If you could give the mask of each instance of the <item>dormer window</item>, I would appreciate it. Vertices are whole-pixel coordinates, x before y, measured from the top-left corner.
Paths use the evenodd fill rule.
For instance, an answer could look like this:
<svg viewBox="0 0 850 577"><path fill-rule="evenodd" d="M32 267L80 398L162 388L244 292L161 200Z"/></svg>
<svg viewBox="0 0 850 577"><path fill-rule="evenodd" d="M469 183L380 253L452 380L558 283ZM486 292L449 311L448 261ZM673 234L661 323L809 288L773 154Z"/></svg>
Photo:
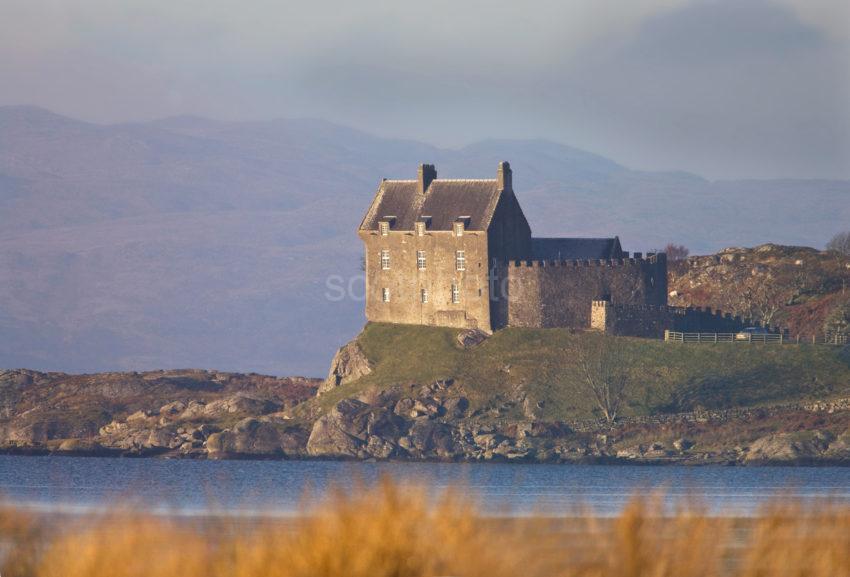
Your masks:
<svg viewBox="0 0 850 577"><path fill-rule="evenodd" d="M379 222L379 231L382 236L387 236L390 230L396 219L396 216L384 216Z"/></svg>
<svg viewBox="0 0 850 577"><path fill-rule="evenodd" d="M460 216L454 221L453 227L454 235L457 237L463 236L464 231L469 225L471 218L468 216Z"/></svg>
<svg viewBox="0 0 850 577"><path fill-rule="evenodd" d="M424 236L426 231L430 227L431 217L429 216L422 216L415 224L415 231L417 236Z"/></svg>

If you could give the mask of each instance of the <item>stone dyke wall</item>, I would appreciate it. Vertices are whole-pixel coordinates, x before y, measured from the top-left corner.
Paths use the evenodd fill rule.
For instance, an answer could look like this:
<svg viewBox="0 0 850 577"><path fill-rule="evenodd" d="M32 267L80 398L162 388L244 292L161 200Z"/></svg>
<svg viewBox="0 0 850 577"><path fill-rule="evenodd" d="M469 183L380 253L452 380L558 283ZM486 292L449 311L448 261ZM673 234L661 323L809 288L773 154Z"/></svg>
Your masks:
<svg viewBox="0 0 850 577"><path fill-rule="evenodd" d="M662 254L614 260L548 261L511 261L503 264L494 276L499 279L500 286L494 292L499 299L506 299L507 326L543 328L565 327L586 329L591 325L591 303L595 300L606 300L617 305L650 305L658 307L667 304L667 277L666 256Z"/></svg>

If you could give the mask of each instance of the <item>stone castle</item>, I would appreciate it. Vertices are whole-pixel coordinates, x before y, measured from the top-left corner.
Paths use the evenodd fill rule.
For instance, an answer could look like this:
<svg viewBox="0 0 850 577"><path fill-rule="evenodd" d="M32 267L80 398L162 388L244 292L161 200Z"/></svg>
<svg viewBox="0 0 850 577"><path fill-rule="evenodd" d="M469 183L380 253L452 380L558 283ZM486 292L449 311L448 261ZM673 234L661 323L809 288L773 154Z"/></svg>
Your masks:
<svg viewBox="0 0 850 577"><path fill-rule="evenodd" d="M383 180L357 232L365 245L366 313L368 321L481 329L487 333L506 327L547 327L590 328L639 336L660 336L666 330L738 330L741 321L709 310L677 309L667 306L667 265L665 253L624 253L618 238L534 238L512 186L512 172L508 162L500 162L495 179L438 179L434 165L420 164L416 180Z"/></svg>

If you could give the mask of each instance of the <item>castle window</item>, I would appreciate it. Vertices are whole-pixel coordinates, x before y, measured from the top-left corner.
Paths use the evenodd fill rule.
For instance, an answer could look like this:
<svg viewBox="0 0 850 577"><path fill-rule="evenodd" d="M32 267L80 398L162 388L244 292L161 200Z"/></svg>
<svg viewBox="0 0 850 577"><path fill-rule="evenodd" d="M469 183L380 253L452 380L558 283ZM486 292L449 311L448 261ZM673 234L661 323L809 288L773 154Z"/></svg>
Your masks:
<svg viewBox="0 0 850 577"><path fill-rule="evenodd" d="M460 294L458 285L454 282L451 286L451 302L454 304L458 304L460 301Z"/></svg>
<svg viewBox="0 0 850 577"><path fill-rule="evenodd" d="M382 301L386 303L386 302L390 302L390 293L389 288L384 287L386 288L382 288Z"/></svg>
<svg viewBox="0 0 850 577"><path fill-rule="evenodd" d="M415 223L415 229L417 236L424 236L425 232L425 222L420 221Z"/></svg>
<svg viewBox="0 0 850 577"><path fill-rule="evenodd" d="M389 222L385 221L381 221L379 224L380 234L383 236L387 236L389 231Z"/></svg>
<svg viewBox="0 0 850 577"><path fill-rule="evenodd" d="M464 228L464 223L462 222L455 222L454 225L454 234L458 237L463 236Z"/></svg>
<svg viewBox="0 0 850 577"><path fill-rule="evenodd" d="M464 271L466 269L465 252L463 251L456 251L456 270L460 271Z"/></svg>
<svg viewBox="0 0 850 577"><path fill-rule="evenodd" d="M427 303L428 301L428 293L427 289L423 288L420 293L421 303Z"/></svg>
<svg viewBox="0 0 850 577"><path fill-rule="evenodd" d="M426 270L426 258L425 251L420 251L416 252L417 258L417 266L418 270Z"/></svg>
<svg viewBox="0 0 850 577"><path fill-rule="evenodd" d="M385 249L380 251L381 269L384 270L390 270L390 255L389 250Z"/></svg>

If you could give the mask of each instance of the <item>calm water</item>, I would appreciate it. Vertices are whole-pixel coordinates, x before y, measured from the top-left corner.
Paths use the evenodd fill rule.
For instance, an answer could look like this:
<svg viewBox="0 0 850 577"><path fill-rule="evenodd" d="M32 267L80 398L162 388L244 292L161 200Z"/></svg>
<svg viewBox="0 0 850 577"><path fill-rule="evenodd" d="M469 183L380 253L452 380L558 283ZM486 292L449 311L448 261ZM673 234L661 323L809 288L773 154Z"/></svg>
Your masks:
<svg viewBox="0 0 850 577"><path fill-rule="evenodd" d="M715 513L752 514L766 499L791 491L804 498L827 498L850 502L850 468L809 468L775 467L753 468L711 467L658 467L486 464L374 463L318 461L178 461L137 459L0 456L0 494L13 503L45 510L71 511L95 509L127 503L162 512L192 514L212 509L234 513L292 514L302 509L304 491L319 497L331 486L354 488L360 483L371 483L384 474L438 489L459 485L488 513L521 515L536 512L553 514L577 512L577 506L589 506L596 514L615 514L632 494L639 491L664 490L668 504L695 494Z"/></svg>

